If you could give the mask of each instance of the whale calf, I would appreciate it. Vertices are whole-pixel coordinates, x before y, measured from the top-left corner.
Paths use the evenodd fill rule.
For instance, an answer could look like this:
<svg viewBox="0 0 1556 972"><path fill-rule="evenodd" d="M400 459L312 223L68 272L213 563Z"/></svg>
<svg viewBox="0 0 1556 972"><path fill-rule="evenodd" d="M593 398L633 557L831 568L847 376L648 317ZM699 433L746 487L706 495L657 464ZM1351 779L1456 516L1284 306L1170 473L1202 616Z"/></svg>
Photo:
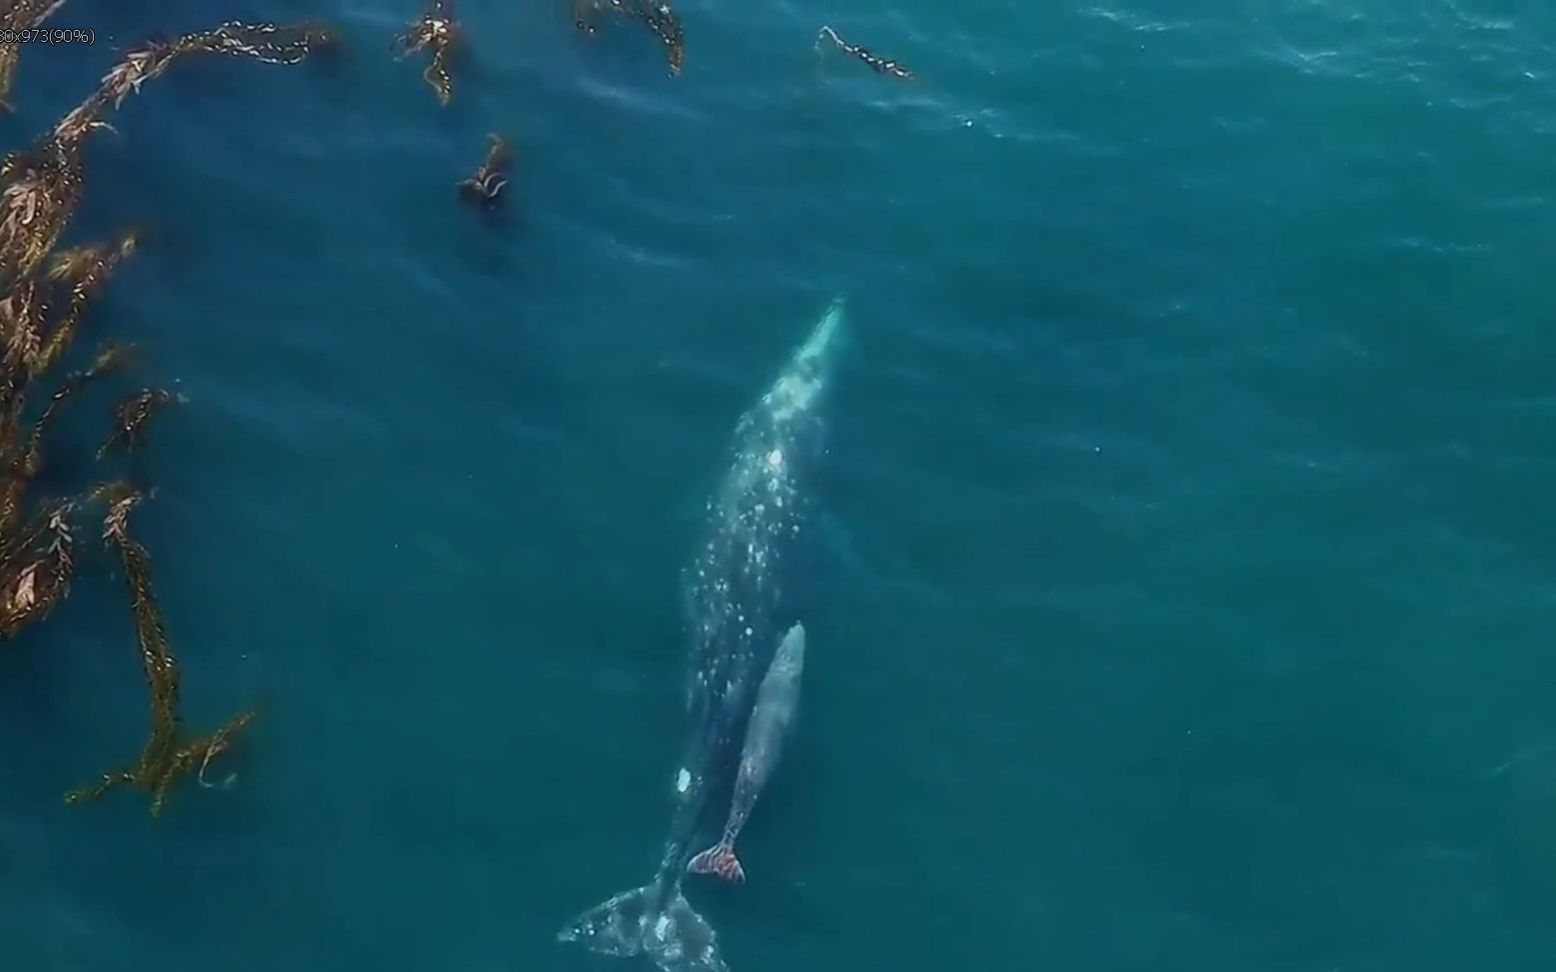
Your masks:
<svg viewBox="0 0 1556 972"><path fill-rule="evenodd" d="M721 840L714 846L694 856L687 867L690 872L715 874L735 884L745 880L744 870L734 851L734 844L764 786L777 764L798 704L805 649L805 631L797 622L785 636L759 688L746 734L730 809Z"/></svg>
<svg viewBox="0 0 1556 972"><path fill-rule="evenodd" d="M706 538L685 577L690 647L686 697L690 727L673 781L674 809L656 872L648 885L621 893L579 915L558 933L559 940L579 943L599 954L648 957L666 972L727 972L713 928L692 908L680 889L712 793L727 781L735 749L751 719L759 676L777 653L776 633L788 625L793 589L786 571L806 530L807 500L801 481L820 453L820 422L816 415L843 317L843 303L835 300L764 396L738 422L730 466L707 506Z"/></svg>

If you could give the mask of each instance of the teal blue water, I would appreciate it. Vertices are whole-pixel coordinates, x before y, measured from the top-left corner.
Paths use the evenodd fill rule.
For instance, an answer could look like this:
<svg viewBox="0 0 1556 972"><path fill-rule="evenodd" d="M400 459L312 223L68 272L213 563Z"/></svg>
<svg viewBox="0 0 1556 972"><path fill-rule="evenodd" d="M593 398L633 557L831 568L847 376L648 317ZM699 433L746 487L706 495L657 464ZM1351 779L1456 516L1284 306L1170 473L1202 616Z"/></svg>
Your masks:
<svg viewBox="0 0 1556 972"><path fill-rule="evenodd" d="M673 80L649 32L625 22L579 36L563 2L462 1L472 51L445 111L389 41L418 11L414 0L70 0L54 23L97 29L96 48L24 51L4 147L21 146L87 93L123 44L236 16L335 21L348 45L335 64L182 63L146 86L94 145L74 242L136 224L151 231L85 335L138 344L138 370L81 401L49 461L59 490L89 481L113 392L175 384L190 402L156 426L133 471L159 490L140 520L197 729L270 692L271 708L233 761L231 791L181 787L156 822L137 792L67 809L60 794L139 751L147 712L122 580L97 551L59 614L0 651L0 967L24 972L630 969L553 941L563 920L650 874L668 820L684 653L679 584L735 425L834 294L849 298L849 343L830 397L804 706L796 738L743 838L746 887L690 886L737 972L989 969L1377 972L1550 969L1556 961L1556 597L1556 304L1549 289L1556 145L1556 12L1534 4L1115 0L1068 4L680 0L688 66ZM492 130L509 135L519 152L506 225L489 225L453 197ZM919 72L907 85L812 48L822 24Z"/></svg>

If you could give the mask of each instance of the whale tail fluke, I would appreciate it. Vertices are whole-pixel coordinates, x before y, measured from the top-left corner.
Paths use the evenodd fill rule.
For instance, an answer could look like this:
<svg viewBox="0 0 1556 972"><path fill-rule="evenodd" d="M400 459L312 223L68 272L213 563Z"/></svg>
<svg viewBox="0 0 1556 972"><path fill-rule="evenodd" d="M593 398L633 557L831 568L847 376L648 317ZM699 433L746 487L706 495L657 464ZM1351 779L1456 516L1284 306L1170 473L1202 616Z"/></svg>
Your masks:
<svg viewBox="0 0 1556 972"><path fill-rule="evenodd" d="M713 874L731 883L738 884L744 883L745 879L743 868L734 851L733 846L726 842L720 843L694 856L688 864L688 871L694 873Z"/></svg>
<svg viewBox="0 0 1556 972"><path fill-rule="evenodd" d="M636 956L643 951L643 928L650 905L649 901L651 886L621 893L581 914L558 933L558 940L565 942L576 942L595 952L620 957Z"/></svg>
<svg viewBox="0 0 1556 972"><path fill-rule="evenodd" d="M559 941L579 943L594 952L619 957L628 957L647 954L663 972L729 972L718 951L715 931L678 892L666 903L657 884L622 893L586 911L558 933Z"/></svg>

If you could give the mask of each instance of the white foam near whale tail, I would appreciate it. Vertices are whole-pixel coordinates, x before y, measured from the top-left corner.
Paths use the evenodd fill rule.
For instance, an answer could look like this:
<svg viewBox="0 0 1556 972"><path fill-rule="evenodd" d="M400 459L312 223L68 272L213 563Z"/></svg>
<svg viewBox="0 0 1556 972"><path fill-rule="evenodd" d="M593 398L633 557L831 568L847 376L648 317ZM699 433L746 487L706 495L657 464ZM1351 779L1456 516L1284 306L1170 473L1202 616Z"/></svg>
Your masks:
<svg viewBox="0 0 1556 972"><path fill-rule="evenodd" d="M716 933L677 890L667 903L658 886L652 884L619 894L580 915L557 935L560 941L578 943L597 953L619 957L648 955L663 972L729 972L718 951Z"/></svg>
<svg viewBox="0 0 1556 972"><path fill-rule="evenodd" d="M825 384L826 370L844 318L844 299L840 297L834 299L818 323L763 400L776 419L782 420L809 409Z"/></svg>

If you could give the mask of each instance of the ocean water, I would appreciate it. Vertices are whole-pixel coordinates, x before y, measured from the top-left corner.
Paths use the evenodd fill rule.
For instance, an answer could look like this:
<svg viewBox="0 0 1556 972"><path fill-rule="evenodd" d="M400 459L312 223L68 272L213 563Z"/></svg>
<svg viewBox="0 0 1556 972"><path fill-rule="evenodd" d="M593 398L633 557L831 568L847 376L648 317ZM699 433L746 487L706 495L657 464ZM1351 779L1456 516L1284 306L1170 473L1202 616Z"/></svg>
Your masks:
<svg viewBox="0 0 1556 972"><path fill-rule="evenodd" d="M985 969L1379 972L1550 969L1556 961L1556 654L1551 639L1556 573L1556 302L1549 291L1556 139L1556 11L1532 3L1119 0L1066 4L679 0L688 66L673 80L649 32L627 22L581 37L562 2L460 1L471 48L447 110L388 44L419 11L415 0L71 0L53 22L97 30L95 48L25 50L3 147L22 146L88 92L125 44L234 18L328 19L346 41L339 59L289 68L226 60L181 63L146 86L93 145L73 242L144 225L148 242L116 279L76 350L108 336L138 345L136 369L79 401L48 459L60 491L103 475L90 458L115 395L149 383L179 388L189 405L160 417L129 470L158 491L138 521L184 675L186 721L207 728L268 692L271 707L232 760L232 790L180 786L157 821L135 791L67 809L60 794L138 753L148 716L122 579L99 550L56 616L0 649L0 968L31 972L402 969L475 972L633 968L553 941L566 918L650 874L667 823L684 651L679 585L735 424L834 295L849 299L849 338L830 399L804 706L796 738L744 836L745 888L690 885L736 972ZM493 225L453 197L495 130L518 146L507 221ZM821 23L919 73L903 84L812 48Z"/></svg>

